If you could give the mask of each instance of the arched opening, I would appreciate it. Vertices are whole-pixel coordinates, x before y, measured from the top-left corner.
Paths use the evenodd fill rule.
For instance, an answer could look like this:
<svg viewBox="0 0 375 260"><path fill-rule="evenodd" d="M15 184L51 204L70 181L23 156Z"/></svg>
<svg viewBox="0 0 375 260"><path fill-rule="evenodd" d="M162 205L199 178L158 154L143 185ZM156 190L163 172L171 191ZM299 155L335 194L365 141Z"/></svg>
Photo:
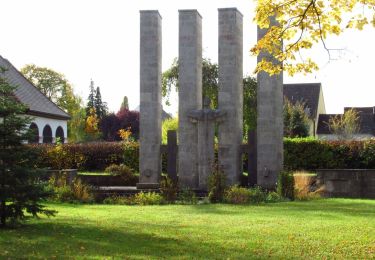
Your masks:
<svg viewBox="0 0 375 260"><path fill-rule="evenodd" d="M39 143L39 131L38 127L35 123L31 123L29 127L31 134L30 132L30 136L28 140L28 143Z"/></svg>
<svg viewBox="0 0 375 260"><path fill-rule="evenodd" d="M64 141L64 131L62 127L60 125L56 130L56 140L60 139L58 140L62 143L64 143L65 139Z"/></svg>
<svg viewBox="0 0 375 260"><path fill-rule="evenodd" d="M50 126L48 125L46 125L43 130L43 143L52 143L53 138L52 137L52 131Z"/></svg>

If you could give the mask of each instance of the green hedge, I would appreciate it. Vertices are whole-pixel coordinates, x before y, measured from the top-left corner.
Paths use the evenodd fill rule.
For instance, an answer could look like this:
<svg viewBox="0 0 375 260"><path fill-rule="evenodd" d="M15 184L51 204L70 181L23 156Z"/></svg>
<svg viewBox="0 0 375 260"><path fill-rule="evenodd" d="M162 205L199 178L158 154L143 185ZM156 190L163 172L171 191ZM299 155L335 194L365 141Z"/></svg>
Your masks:
<svg viewBox="0 0 375 260"><path fill-rule="evenodd" d="M302 139L284 139L284 168L287 170L312 170L326 168L344 168L375 169L375 140L363 141L351 141L347 142L339 141L321 141L308 138ZM118 164L123 163L134 170L135 172L139 172L139 144L136 142L124 144L120 142L97 142L99 143L65 144L60 146L60 150L53 145L30 145L30 147L36 151L39 159L35 161L36 167L67 168L76 168L86 171L92 171L103 170L111 164ZM163 171L166 171L166 156L162 155L162 163Z"/></svg>
<svg viewBox="0 0 375 260"><path fill-rule="evenodd" d="M70 144L61 145L61 150L56 149L56 145L31 145L32 148L36 150L39 155L39 158L36 162L36 166L44 168L49 167L56 169L61 165L62 168L75 168L86 171L98 171L96 170L104 171L106 167L112 164L119 164L124 163L138 173L139 155L139 144L135 142L124 144L120 142L96 142L94 143Z"/></svg>
<svg viewBox="0 0 375 260"><path fill-rule="evenodd" d="M297 138L293 139L284 139L284 168L287 170L304 170L327 169L339 168L344 169L375 169L375 140L357 141L324 141L307 138Z"/></svg>

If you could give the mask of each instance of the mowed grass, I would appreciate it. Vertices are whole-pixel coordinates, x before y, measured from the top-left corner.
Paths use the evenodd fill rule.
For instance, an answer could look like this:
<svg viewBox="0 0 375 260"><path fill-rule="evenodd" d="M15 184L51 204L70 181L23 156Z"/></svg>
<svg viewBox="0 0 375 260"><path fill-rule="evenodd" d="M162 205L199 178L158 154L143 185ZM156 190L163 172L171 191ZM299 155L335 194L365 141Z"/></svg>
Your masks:
<svg viewBox="0 0 375 260"><path fill-rule="evenodd" d="M266 258L277 259L375 259L375 200L328 199L305 202L293 202L270 204L255 206L240 206L220 204L216 205L200 205L130 206L47 204L59 212L55 218L43 218L39 220L30 220L24 228L0 230L0 259L38 259L42 258L53 259L161 259L262 259Z"/></svg>

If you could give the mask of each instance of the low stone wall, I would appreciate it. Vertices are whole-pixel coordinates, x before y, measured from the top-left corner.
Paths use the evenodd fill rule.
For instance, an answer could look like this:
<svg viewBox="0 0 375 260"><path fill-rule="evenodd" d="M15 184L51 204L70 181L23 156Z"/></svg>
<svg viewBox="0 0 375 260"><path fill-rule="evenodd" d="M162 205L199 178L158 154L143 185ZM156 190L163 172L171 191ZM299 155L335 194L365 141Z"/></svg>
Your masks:
<svg viewBox="0 0 375 260"><path fill-rule="evenodd" d="M360 198L375 198L375 169L321 169L317 171L317 177L319 185L324 185L325 195L328 197Z"/></svg>
<svg viewBox="0 0 375 260"><path fill-rule="evenodd" d="M134 178L125 181L121 176L105 175L78 175L79 178L84 182L90 185L95 186L135 186L138 181L138 176L134 176Z"/></svg>

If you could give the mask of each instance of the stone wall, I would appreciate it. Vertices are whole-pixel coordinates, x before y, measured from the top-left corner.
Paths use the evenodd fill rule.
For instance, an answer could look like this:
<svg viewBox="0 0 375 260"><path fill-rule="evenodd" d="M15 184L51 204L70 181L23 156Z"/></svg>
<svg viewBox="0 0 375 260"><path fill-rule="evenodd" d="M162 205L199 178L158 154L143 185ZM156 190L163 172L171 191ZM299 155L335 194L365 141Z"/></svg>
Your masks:
<svg viewBox="0 0 375 260"><path fill-rule="evenodd" d="M325 169L321 170L317 170L317 175L318 181L320 185L324 185L325 195L329 197L361 198L375 198L375 169L368 169L370 170L362 169Z"/></svg>

